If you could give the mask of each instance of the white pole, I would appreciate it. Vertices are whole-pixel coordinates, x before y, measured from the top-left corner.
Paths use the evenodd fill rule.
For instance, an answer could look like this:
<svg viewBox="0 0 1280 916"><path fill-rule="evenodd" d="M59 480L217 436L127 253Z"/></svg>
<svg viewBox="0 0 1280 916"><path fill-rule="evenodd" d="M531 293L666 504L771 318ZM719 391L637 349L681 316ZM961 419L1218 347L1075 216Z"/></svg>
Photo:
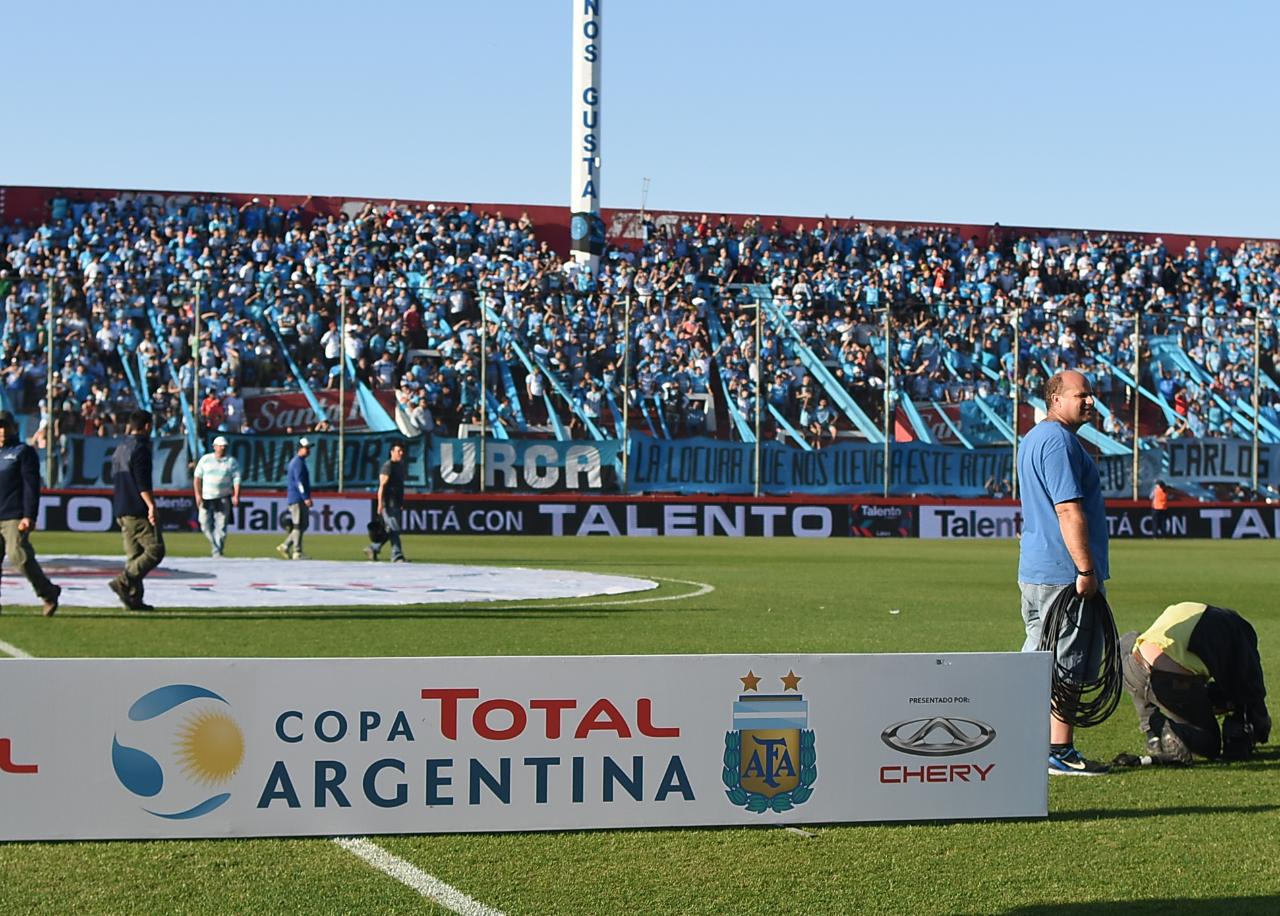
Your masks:
<svg viewBox="0 0 1280 916"><path fill-rule="evenodd" d="M573 7L571 158L571 184L569 202L572 258L580 265L587 267L594 273L597 269L604 245L603 224L600 217L601 113L601 53L602 0L571 0Z"/></svg>

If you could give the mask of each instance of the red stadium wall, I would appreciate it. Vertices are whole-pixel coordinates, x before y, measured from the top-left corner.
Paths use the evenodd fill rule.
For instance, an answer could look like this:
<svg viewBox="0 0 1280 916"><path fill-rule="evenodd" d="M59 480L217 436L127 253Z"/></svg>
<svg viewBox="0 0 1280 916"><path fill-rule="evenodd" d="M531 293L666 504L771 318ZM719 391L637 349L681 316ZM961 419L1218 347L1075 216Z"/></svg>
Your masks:
<svg viewBox="0 0 1280 916"><path fill-rule="evenodd" d="M776 223L789 232L802 225L810 229L818 221L868 223L879 226L950 229L965 238L976 236L983 245L997 235L1001 238L1026 234L1042 234L1050 231L1104 233L1117 237L1150 240L1160 236L1170 251L1178 253L1193 239L1202 248L1215 238L1220 245L1234 249L1245 237L1215 236L1165 232L1009 226L883 219L852 215L846 219L823 216L788 216L755 214L725 214L710 212L712 220L727 215L735 225L756 217L768 228ZM20 219L29 224L45 220L50 199L60 196L101 201L122 194L188 197L194 194L224 196L237 206L255 197L274 197L286 209L303 204L306 198L300 195L275 195L259 192L246 193L68 188L16 186L0 188L0 224ZM500 212L509 217L527 212L537 227L537 235L560 253L568 254L568 206L529 205L469 202L479 212ZM635 248L641 243L642 212L635 209L605 208L602 213L610 243ZM369 202L384 205L391 203L391 198L329 197L312 197L306 212L325 215L357 211ZM657 223L697 221L703 212L685 211L647 211L648 218ZM462 202L432 201L441 206L460 206ZM400 200L405 203L425 205L428 201Z"/></svg>

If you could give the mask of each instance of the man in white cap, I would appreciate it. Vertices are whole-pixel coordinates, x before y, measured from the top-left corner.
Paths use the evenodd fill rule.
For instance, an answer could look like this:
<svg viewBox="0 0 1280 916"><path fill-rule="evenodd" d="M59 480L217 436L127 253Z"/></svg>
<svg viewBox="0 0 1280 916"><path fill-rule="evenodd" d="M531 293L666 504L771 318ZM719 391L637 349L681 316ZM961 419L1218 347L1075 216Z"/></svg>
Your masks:
<svg viewBox="0 0 1280 916"><path fill-rule="evenodd" d="M238 460L228 454L229 443L226 437L220 435L213 440L213 452L204 454L197 463L194 473L194 494L201 529L211 544L213 558L223 557L229 513L240 504L241 472Z"/></svg>
<svg viewBox="0 0 1280 916"><path fill-rule="evenodd" d="M285 559L307 559L302 548L304 532L308 525L308 510L313 504L311 493L309 470L306 462L312 444L307 437L298 439L297 452L288 467L287 502L291 526L285 541L277 546L276 551Z"/></svg>

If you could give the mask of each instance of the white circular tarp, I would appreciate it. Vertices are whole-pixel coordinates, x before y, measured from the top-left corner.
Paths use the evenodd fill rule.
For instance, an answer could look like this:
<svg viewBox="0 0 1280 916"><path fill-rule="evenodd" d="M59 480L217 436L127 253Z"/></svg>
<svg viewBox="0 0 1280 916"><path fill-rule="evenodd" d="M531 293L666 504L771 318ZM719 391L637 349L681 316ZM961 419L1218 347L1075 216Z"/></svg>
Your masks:
<svg viewBox="0 0 1280 916"><path fill-rule="evenodd" d="M658 588L656 582L639 578L565 570L417 563L169 557L145 579L145 601L158 608L234 608L316 606L373 606L569 598L622 594ZM122 569L121 557L42 556L39 561L47 576L62 588L61 606L101 608L122 607L107 581ZM22 573L5 566L0 588L3 603L17 605L40 604Z"/></svg>

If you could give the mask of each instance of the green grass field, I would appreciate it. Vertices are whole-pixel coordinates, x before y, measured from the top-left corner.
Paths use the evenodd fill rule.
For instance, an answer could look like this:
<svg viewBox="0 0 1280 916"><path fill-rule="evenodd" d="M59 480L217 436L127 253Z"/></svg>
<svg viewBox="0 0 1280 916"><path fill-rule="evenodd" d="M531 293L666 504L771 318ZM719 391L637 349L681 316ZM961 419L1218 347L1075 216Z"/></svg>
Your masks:
<svg viewBox="0 0 1280 916"><path fill-rule="evenodd" d="M1066 913L1280 913L1280 751L1269 745L1250 763L1122 772L1098 779L1052 779L1048 820L821 827L809 838L776 828L376 837L378 844L491 908L513 913ZM206 615L192 609L148 615L69 608L46 620L33 607L4 607L0 639L37 656L376 656L1013 650L1020 646L1015 543L881 540L410 538L405 549L414 560L571 568L710 583L716 591L688 600L594 608L545 601L514 612L473 605ZM327 840L0 844L0 910L23 913L389 913L438 911L435 905ZM1120 542L1113 543L1110 597L1120 631L1146 626L1169 602L1198 599L1238 609L1254 623L1273 684L1280 668L1280 545L1275 542ZM1141 744L1128 700L1106 724L1076 737L1085 752L1103 759ZM40 534L41 553L111 553L119 549L114 535ZM356 538L312 537L307 551L318 558L356 558ZM268 555L272 538L232 535L231 555ZM169 538L170 555L207 555L202 537L184 534ZM691 586L664 581L660 594L684 595ZM2 706L39 698L2 697Z"/></svg>

